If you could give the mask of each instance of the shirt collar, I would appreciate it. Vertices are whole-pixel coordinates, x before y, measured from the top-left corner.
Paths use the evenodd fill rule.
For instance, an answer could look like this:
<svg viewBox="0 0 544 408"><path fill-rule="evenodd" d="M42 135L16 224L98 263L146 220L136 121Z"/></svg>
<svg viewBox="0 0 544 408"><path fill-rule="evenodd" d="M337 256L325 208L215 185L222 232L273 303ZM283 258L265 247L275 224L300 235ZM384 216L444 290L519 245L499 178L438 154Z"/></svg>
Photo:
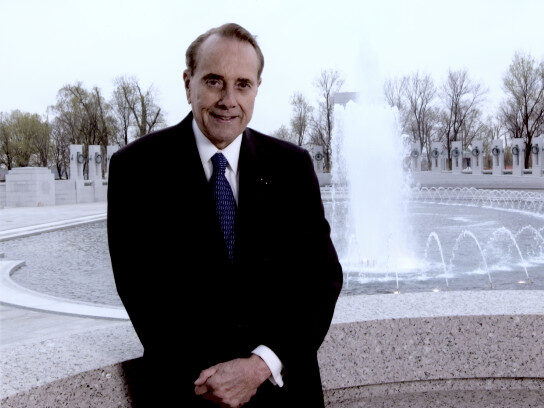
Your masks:
<svg viewBox="0 0 544 408"><path fill-rule="evenodd" d="M225 156L232 171L236 174L238 169L238 164L241 144L242 138L242 134L238 135L227 147L222 150L218 149L203 133L198 126L195 119L193 119L192 126L199 154L202 162L207 164L215 153L220 152Z"/></svg>

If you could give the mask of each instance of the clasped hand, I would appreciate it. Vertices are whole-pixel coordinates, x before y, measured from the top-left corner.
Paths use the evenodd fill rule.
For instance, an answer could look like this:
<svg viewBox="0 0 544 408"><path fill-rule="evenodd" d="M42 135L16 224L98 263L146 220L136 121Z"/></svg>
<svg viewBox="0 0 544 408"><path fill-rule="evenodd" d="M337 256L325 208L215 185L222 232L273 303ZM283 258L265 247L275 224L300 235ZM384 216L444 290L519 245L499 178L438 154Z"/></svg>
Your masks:
<svg viewBox="0 0 544 408"><path fill-rule="evenodd" d="M197 379L194 383L195 387L195 394L212 401L223 407L240 407L249 401L256 393L258 388L271 374L269 368L259 356L253 354L248 358L242 358L229 361L215 365L202 371Z"/></svg>

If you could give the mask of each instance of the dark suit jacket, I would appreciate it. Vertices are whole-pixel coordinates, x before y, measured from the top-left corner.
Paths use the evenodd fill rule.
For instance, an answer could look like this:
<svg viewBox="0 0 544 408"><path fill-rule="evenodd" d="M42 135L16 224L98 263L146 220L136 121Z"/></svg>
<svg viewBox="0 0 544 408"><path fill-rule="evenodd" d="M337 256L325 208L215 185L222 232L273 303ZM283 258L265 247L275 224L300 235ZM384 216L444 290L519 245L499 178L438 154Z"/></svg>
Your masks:
<svg viewBox="0 0 544 408"><path fill-rule="evenodd" d="M316 353L328 330L336 301L342 285L342 271L330 238L330 228L325 218L318 183L309 154L295 145L266 136L250 129L244 130L239 161L239 198L234 264L229 263L214 210L214 205L195 142L189 114L181 123L143 137L121 149L112 157L109 170L108 201L108 232L110 253L118 292L143 345L148 377L143 386L151 392L152 406L158 406L158 401L175 406L207 406L207 402L193 395L194 381L202 370L217 363L248 356L256 346L263 344L272 349L284 364L284 388L278 388L265 381L248 406L289 406L322 407L323 399Z"/></svg>

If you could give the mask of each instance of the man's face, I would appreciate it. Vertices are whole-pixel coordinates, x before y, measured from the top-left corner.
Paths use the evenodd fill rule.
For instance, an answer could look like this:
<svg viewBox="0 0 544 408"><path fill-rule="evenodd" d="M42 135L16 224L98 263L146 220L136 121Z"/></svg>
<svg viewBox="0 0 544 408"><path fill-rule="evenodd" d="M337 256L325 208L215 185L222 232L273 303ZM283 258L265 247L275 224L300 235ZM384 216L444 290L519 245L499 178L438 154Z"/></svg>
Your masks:
<svg viewBox="0 0 544 408"><path fill-rule="evenodd" d="M193 115L199 127L210 141L220 149L229 145L246 127L252 116L255 99L260 81L258 77L259 62L257 54L251 44L236 39L226 38L216 35L212 35L202 43L197 56L196 68L192 75L187 69L183 75L188 101L192 106Z"/></svg>

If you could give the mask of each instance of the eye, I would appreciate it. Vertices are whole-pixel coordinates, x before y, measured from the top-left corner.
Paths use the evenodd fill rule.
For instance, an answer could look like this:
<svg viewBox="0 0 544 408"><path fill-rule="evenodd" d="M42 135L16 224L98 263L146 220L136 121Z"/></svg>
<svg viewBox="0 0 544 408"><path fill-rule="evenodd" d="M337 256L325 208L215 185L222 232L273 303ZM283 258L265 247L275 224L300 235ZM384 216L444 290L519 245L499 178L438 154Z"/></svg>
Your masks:
<svg viewBox="0 0 544 408"><path fill-rule="evenodd" d="M221 84L221 80L217 79L216 79L211 78L206 80L206 85L210 86L211 87L219 87L223 84Z"/></svg>
<svg viewBox="0 0 544 408"><path fill-rule="evenodd" d="M238 87L242 89L250 89L252 84L246 81L241 81L238 83Z"/></svg>

